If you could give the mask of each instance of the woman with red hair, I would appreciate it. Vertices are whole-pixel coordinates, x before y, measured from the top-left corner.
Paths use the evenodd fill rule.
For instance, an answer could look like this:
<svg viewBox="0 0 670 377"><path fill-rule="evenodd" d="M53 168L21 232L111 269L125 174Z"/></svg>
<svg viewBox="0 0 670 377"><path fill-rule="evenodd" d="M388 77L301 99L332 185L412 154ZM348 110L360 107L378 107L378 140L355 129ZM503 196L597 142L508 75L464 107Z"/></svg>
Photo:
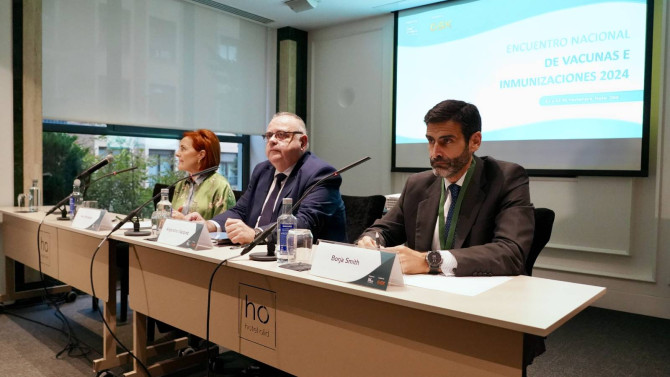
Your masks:
<svg viewBox="0 0 670 377"><path fill-rule="evenodd" d="M183 219L185 214L196 212L200 213L205 219L209 219L235 205L235 197L228 180L217 172L199 176L179 182L176 186L172 202L173 208L172 218ZM212 131L204 129L184 132L179 147L175 155L178 160L178 170L192 174L210 167L219 166L220 158L220 146L218 138Z"/></svg>

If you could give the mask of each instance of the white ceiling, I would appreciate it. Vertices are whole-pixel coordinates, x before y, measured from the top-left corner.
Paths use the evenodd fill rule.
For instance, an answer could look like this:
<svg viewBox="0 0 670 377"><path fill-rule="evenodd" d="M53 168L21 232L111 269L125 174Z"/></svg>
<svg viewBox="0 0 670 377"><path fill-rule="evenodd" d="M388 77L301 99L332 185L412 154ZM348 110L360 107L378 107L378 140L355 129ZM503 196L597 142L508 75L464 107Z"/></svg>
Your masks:
<svg viewBox="0 0 670 377"><path fill-rule="evenodd" d="M297 13L283 3L287 0L213 0L219 3L270 19L275 21L265 25L274 28L279 28L288 26L307 31L388 13L395 11L438 2L443 0L317 0L317 6L313 9Z"/></svg>

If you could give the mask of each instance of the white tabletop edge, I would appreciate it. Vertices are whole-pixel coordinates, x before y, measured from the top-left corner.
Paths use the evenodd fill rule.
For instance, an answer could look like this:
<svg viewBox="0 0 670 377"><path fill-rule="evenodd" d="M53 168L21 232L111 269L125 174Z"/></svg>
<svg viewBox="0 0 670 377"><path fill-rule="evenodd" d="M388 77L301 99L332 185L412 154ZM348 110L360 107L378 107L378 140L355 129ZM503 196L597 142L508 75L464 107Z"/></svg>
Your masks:
<svg viewBox="0 0 670 377"><path fill-rule="evenodd" d="M314 276L305 271L299 272L281 268L276 263L250 261L247 256L238 257L242 248L218 247L202 250L193 250L165 245L146 240L142 237L125 236L123 231L118 231L110 235L112 239L218 264L225 258L231 259L225 264L229 267L267 275L325 289L435 313L517 331L543 336L548 335L586 307L594 302L605 294L606 288L523 276L518 276L503 284L479 295L471 297L411 286L391 286L385 291ZM568 289L578 293L576 298L566 297L565 312L550 310L539 315L532 313L525 318L515 318L502 310L493 310L486 307L488 297L496 297L508 284L525 288L525 279L530 279L541 287ZM71 221L56 221L57 215L51 215L44 219L44 224L101 239L107 235L110 231L95 231L71 228ZM28 220L38 222L42 221L46 209L42 208L39 212L17 213L18 207L0 207L0 213L5 213ZM503 295L511 295L509 291Z"/></svg>
<svg viewBox="0 0 670 377"><path fill-rule="evenodd" d="M40 207L40 210L36 212L19 212L19 207L0 207L0 213L5 214L9 214L21 219L32 221L38 223L44 220L42 225L50 226L55 228L64 229L77 233L100 239L103 239L109 232L109 230L95 231L87 229L80 229L71 227L72 221L70 220L56 220L61 215L52 214L48 216L44 216L46 212L51 207Z"/></svg>
<svg viewBox="0 0 670 377"><path fill-rule="evenodd" d="M145 240L146 237L130 237L116 231L111 237L116 240L123 241L154 249L218 264L225 258L229 259L225 265L229 267L270 276L325 289L435 313L503 328L542 336L546 336L605 293L605 288L580 284L523 276L517 276L490 291L501 289L512 282L522 282L526 279L551 283L563 287L579 287L582 295L572 301L566 312L553 311L526 321L516 321L494 311L477 309L470 310L467 303L463 305L452 305L453 302L459 303L478 300L477 296L471 297L411 286L391 286L385 291L314 276L305 271L298 272L278 267L277 262L259 262L250 260L245 256L239 257L240 247L218 247L202 250L193 250L161 244ZM426 297L432 297L447 302L447 304L437 304L426 299Z"/></svg>

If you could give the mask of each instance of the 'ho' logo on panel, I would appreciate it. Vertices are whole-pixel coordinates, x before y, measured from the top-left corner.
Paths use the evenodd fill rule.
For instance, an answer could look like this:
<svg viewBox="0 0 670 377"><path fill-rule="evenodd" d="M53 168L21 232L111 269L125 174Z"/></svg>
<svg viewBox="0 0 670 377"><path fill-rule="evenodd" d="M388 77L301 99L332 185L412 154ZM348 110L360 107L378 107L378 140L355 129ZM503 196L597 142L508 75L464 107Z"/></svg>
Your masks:
<svg viewBox="0 0 670 377"><path fill-rule="evenodd" d="M276 346L276 292L271 291L255 287L240 283L239 288L239 337L274 350Z"/></svg>

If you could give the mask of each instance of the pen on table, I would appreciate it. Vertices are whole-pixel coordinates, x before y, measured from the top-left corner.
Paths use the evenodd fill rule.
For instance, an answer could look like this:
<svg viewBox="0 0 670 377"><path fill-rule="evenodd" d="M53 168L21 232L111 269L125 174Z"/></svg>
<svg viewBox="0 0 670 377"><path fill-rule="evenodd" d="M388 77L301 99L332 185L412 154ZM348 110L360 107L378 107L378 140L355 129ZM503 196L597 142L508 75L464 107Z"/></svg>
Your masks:
<svg viewBox="0 0 670 377"><path fill-rule="evenodd" d="M380 237L378 232L375 232L375 237L376 247L379 252L380 249Z"/></svg>

